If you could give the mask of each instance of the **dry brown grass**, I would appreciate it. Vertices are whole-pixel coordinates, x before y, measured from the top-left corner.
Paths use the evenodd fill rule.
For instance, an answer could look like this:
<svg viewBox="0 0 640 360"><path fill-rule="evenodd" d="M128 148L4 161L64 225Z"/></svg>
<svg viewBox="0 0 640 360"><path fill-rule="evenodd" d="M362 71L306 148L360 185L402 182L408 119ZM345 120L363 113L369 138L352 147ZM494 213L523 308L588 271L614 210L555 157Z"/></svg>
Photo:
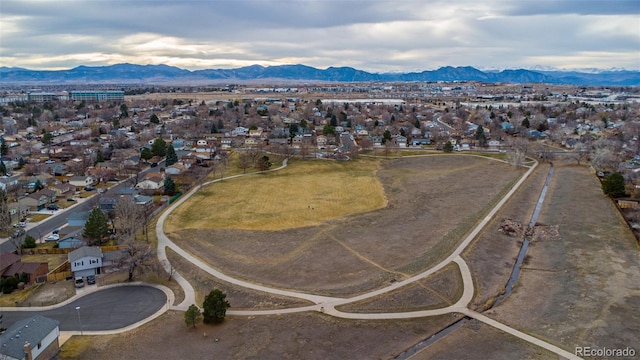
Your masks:
<svg viewBox="0 0 640 360"><path fill-rule="evenodd" d="M50 270L54 269L58 266L66 261L68 257L67 254L36 254L32 255L22 255L22 262L47 262Z"/></svg>
<svg viewBox="0 0 640 360"><path fill-rule="evenodd" d="M380 164L378 160L360 160L355 162L343 163L320 161L295 162L288 168L277 172L252 175L231 181L216 183L206 187L172 213L165 225L165 229L168 233L186 229L231 229L254 230L277 230L318 225L328 220L382 208L387 204L382 186L375 176Z"/></svg>
<svg viewBox="0 0 640 360"><path fill-rule="evenodd" d="M50 214L33 214L29 215L29 220L31 222L39 222L44 220L51 216Z"/></svg>

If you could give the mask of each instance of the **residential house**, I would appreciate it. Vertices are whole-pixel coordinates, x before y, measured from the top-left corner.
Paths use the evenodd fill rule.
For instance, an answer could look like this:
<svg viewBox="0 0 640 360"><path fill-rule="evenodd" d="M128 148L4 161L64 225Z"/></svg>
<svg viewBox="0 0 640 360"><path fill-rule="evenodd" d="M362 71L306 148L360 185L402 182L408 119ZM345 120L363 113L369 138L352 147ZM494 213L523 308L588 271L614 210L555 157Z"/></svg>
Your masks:
<svg viewBox="0 0 640 360"><path fill-rule="evenodd" d="M396 144L401 148L406 148L407 146L407 138L404 136L397 136L396 139Z"/></svg>
<svg viewBox="0 0 640 360"><path fill-rule="evenodd" d="M231 136L245 136L247 135L249 130L248 128L241 127L237 127L231 132Z"/></svg>
<svg viewBox="0 0 640 360"><path fill-rule="evenodd" d="M59 343L58 338L60 333L59 326L59 321L39 315L35 315L18 321L11 325L0 337L0 358L7 359L30 360L47 360L56 358L59 351Z"/></svg>
<svg viewBox="0 0 640 360"><path fill-rule="evenodd" d="M151 205L153 201L153 199L151 196L139 195L134 195L133 198L134 204L142 206L147 207Z"/></svg>
<svg viewBox="0 0 640 360"><path fill-rule="evenodd" d="M162 173L148 173L143 180L139 182L136 186L137 189L144 190L158 190L162 188L164 184L164 177Z"/></svg>
<svg viewBox="0 0 640 360"><path fill-rule="evenodd" d="M172 175L177 175L185 171L186 169L185 165L183 163L179 162L165 168L165 174Z"/></svg>
<svg viewBox="0 0 640 360"><path fill-rule="evenodd" d="M327 137L323 135L320 135L316 137L317 148L321 150L324 150L327 144Z"/></svg>
<svg viewBox="0 0 640 360"><path fill-rule="evenodd" d="M68 260L71 266L71 269L75 277L87 277L85 276L100 274L103 260L103 254L100 247L84 246L68 253Z"/></svg>
<svg viewBox="0 0 640 360"><path fill-rule="evenodd" d="M58 247L64 249L76 249L85 246L87 246L87 242L80 238L75 236L64 237L63 239L58 241Z"/></svg>
<svg viewBox="0 0 640 360"><path fill-rule="evenodd" d="M68 216L67 225L73 227L84 227L87 221L89 216L89 212L87 211L81 211L77 212L73 212Z"/></svg>
<svg viewBox="0 0 640 360"><path fill-rule="evenodd" d="M49 271L48 263L44 262L22 262L20 256L12 253L4 253L0 255L0 275L2 278L13 277L20 277L24 272L28 277L28 283L32 283L46 281L46 276Z"/></svg>
<svg viewBox="0 0 640 360"><path fill-rule="evenodd" d="M0 177L0 188L6 191L8 189L6 188L11 188L17 186L20 175L16 175L12 176L4 176Z"/></svg>
<svg viewBox="0 0 640 360"><path fill-rule="evenodd" d="M99 207L101 211L105 212L114 211L116 207L117 201L118 203L118 198L114 197L110 197L104 196L106 197L101 197L99 200Z"/></svg>
<svg viewBox="0 0 640 360"><path fill-rule="evenodd" d="M263 134L264 129L260 127L256 127L258 128L256 129L249 130L248 136L255 138L261 138Z"/></svg>
<svg viewBox="0 0 640 360"><path fill-rule="evenodd" d="M93 186L96 180L94 176L90 175L88 176L74 176L68 179L69 183L75 186L79 189L82 189L87 186Z"/></svg>
<svg viewBox="0 0 640 360"><path fill-rule="evenodd" d="M19 200L19 207L24 209L28 209L31 211L38 211L44 209L48 205L55 202L56 197L56 193L48 189L44 189L33 193L20 199Z"/></svg>
<svg viewBox="0 0 640 360"><path fill-rule="evenodd" d="M82 234L84 230L84 226L68 226L61 228L59 231L59 235L60 239L64 239L69 237L82 238Z"/></svg>
<svg viewBox="0 0 640 360"><path fill-rule="evenodd" d="M412 140L412 144L414 147L419 146L425 145L429 145L431 144L431 140L428 138L413 138Z"/></svg>
<svg viewBox="0 0 640 360"><path fill-rule="evenodd" d="M259 140L255 138L249 137L244 140L244 145L248 147L255 147L258 143Z"/></svg>
<svg viewBox="0 0 640 360"><path fill-rule="evenodd" d="M227 149L231 148L233 144L233 140L230 138L225 138L227 137L220 139L221 148L223 149Z"/></svg>
<svg viewBox="0 0 640 360"><path fill-rule="evenodd" d="M49 189L54 192L55 192L57 198L70 198L74 195L76 191L76 187L72 184L68 183L59 183L49 186Z"/></svg>

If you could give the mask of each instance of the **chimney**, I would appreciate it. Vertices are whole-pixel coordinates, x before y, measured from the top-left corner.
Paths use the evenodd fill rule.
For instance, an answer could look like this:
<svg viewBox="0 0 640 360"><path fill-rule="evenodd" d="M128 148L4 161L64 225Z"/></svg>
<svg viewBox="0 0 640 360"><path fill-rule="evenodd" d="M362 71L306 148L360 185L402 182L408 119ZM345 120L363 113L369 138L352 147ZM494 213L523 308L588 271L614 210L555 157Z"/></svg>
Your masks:
<svg viewBox="0 0 640 360"><path fill-rule="evenodd" d="M23 347L25 355L25 360L33 360L32 353L32 351L30 343L27 341L25 341L25 343Z"/></svg>

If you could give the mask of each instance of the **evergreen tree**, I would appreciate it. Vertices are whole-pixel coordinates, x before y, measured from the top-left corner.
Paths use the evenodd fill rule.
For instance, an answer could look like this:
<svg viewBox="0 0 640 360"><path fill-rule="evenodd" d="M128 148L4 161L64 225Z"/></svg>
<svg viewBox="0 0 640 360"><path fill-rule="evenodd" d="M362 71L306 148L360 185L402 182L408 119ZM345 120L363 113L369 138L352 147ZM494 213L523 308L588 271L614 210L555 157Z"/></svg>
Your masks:
<svg viewBox="0 0 640 360"><path fill-rule="evenodd" d="M9 150L8 146L4 140L3 140L1 144L0 145L0 156L4 157L5 156L8 154Z"/></svg>
<svg viewBox="0 0 640 360"><path fill-rule="evenodd" d="M145 147L145 148L142 149L140 157L144 160L148 160L152 158L153 156L153 154L150 149Z"/></svg>
<svg viewBox="0 0 640 360"><path fill-rule="evenodd" d="M156 138L151 147L151 153L155 156L163 157L166 156L167 152L167 145L165 141L161 138Z"/></svg>
<svg viewBox="0 0 640 360"><path fill-rule="evenodd" d="M41 141L44 145L49 145L51 144L53 139L53 135L49 132L43 129L43 131Z"/></svg>
<svg viewBox="0 0 640 360"><path fill-rule="evenodd" d="M602 188L605 195L609 195L613 198L623 197L626 196L625 189L625 183L623 175L620 173L614 173L602 181Z"/></svg>
<svg viewBox="0 0 640 360"><path fill-rule="evenodd" d="M96 153L96 163L103 162L105 161L104 156L101 150L99 148Z"/></svg>
<svg viewBox="0 0 640 360"><path fill-rule="evenodd" d="M383 142L383 144L392 139L392 138L391 134L389 130L385 130L383 134L382 144Z"/></svg>
<svg viewBox="0 0 640 360"><path fill-rule="evenodd" d="M4 162L4 161L0 161L0 176L5 176L7 172L6 166Z"/></svg>
<svg viewBox="0 0 640 360"><path fill-rule="evenodd" d="M204 323L222 323L226 315L226 311L230 306L229 302L226 299L226 294L219 290L215 289L210 292L205 298L203 305L204 312L203 313L203 319Z"/></svg>
<svg viewBox="0 0 640 360"><path fill-rule="evenodd" d="M160 121L157 115L156 114L152 114L150 117L150 120L149 120L151 123L158 124L160 123Z"/></svg>
<svg viewBox="0 0 640 360"><path fill-rule="evenodd" d="M447 142L444 146L443 150L445 153L449 153L453 151L453 144L449 141L447 141Z"/></svg>
<svg viewBox="0 0 640 360"><path fill-rule="evenodd" d="M167 147L166 160L166 166L170 166L176 163L177 163L178 159L177 155L173 146L169 146Z"/></svg>
<svg viewBox="0 0 640 360"><path fill-rule="evenodd" d="M100 245L102 238L108 234L108 222L107 218L104 214L99 208L95 207L90 213L83 232L83 236L91 241Z"/></svg>
<svg viewBox="0 0 640 360"><path fill-rule="evenodd" d="M164 181L164 194L167 195L171 196L175 194L176 192L176 186L174 181L169 177L166 177Z"/></svg>
<svg viewBox="0 0 640 360"><path fill-rule="evenodd" d="M530 122L529 119L525 117L522 121L521 124L521 126L523 126L527 128L531 127L530 126Z"/></svg>
<svg viewBox="0 0 640 360"><path fill-rule="evenodd" d="M185 319L186 326L190 326L195 328L196 324L202 319L202 315L200 309L196 306L197 305L191 304L187 310L184 315Z"/></svg>

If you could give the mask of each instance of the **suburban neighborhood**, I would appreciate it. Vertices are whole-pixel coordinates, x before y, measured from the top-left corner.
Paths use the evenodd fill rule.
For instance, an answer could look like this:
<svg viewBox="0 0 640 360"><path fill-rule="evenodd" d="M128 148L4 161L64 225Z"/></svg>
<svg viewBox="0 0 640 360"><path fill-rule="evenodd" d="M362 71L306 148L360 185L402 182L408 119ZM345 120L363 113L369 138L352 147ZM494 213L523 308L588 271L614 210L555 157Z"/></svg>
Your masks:
<svg viewBox="0 0 640 360"><path fill-rule="evenodd" d="M340 166L370 159L390 160L418 156L470 155L492 157L524 174L513 187L513 191L540 165L553 171L554 163L590 169L585 177L600 179L604 193L610 196L636 236L640 225L640 93L636 88L619 88L455 82L415 84L353 84L282 87L229 86L212 88L190 87L132 87L121 90L77 90L65 88L29 89L3 88L0 99L2 118L0 173L2 251L0 258L3 297L11 297L11 307L68 308L78 318L60 328L60 320L35 314L5 328L0 353L11 358L53 358L72 335L84 335L81 314L83 306L57 305L65 301L149 279L169 278L156 284L168 292L183 292L183 302L169 305L162 299L149 308L159 313L148 317L148 322L168 309L186 312L195 327L200 309L188 307L202 296L179 274L165 249L180 250L169 237L187 236L174 230L161 230L166 218L171 223L171 211L206 187L231 182L233 178L285 169L289 164L324 163ZM348 318L338 297L292 292L283 294L317 304L312 309L324 314ZM451 302L444 308L489 323L482 315ZM568 352L546 342L541 347L569 358ZM474 291L465 279L460 302ZM214 276L219 272L212 263L198 266ZM317 204L305 206L312 221ZM500 228L512 235L521 231L504 225ZM277 314L258 307L256 314ZM239 277L234 284L252 288ZM425 267L424 277L432 274ZM466 248L460 245L457 256ZM514 329L515 336L525 337Z"/></svg>

